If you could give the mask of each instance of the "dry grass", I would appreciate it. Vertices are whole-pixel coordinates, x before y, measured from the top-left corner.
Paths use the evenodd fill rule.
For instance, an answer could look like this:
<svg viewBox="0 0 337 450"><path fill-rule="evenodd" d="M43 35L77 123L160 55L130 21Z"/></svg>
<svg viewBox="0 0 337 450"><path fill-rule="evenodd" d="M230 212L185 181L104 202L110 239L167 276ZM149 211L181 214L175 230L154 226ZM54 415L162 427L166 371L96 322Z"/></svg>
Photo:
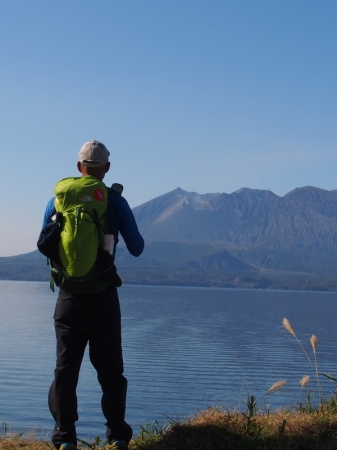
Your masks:
<svg viewBox="0 0 337 450"><path fill-rule="evenodd" d="M267 414L256 414L252 426L247 431L247 415L243 413L235 413L225 412L219 409L207 409L184 423L174 425L157 440L153 439L142 443L136 441L132 448L136 450L239 450L296 450L333 450L337 449L337 415L326 414L322 411L313 414L282 412Z"/></svg>
<svg viewBox="0 0 337 450"><path fill-rule="evenodd" d="M27 438L17 438L5 437L0 439L0 449L3 450L47 450L55 449L53 445L47 442L42 442L35 440Z"/></svg>
<svg viewBox="0 0 337 450"><path fill-rule="evenodd" d="M271 413L256 412L249 415L249 409L245 412L237 412L225 411L218 408L211 408L201 412L181 423L172 423L166 428L159 427L158 424L145 428L143 434L130 444L130 450L337 450L337 402L333 401L309 413L282 411ZM50 450L54 448L51 443L39 441L29 437L24 437L6 434L0 438L0 450ZM89 448L96 450L101 447L93 443L78 448L84 450Z"/></svg>

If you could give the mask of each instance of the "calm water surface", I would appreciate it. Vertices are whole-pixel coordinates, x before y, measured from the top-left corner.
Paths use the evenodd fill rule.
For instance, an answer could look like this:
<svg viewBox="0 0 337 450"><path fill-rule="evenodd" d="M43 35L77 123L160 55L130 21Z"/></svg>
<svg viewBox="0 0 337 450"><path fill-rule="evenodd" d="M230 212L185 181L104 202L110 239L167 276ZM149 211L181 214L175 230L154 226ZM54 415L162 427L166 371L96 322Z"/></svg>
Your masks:
<svg viewBox="0 0 337 450"><path fill-rule="evenodd" d="M337 293L325 293L162 287L124 286L119 290L123 321L123 339L125 374L129 381L127 417L137 435L141 426L154 421L165 422L167 417L181 419L209 406L218 405L225 408L244 410L248 391L259 399L275 381L286 380L287 384L279 392L265 396L265 405L273 409L294 404L300 391L299 379L306 375L313 376L309 387L314 388L313 371L295 339L282 326L283 316L289 319L298 337L311 357L312 351L309 339L313 333L318 337L318 369L337 376L337 330L335 324L337 309ZM55 360L55 340L52 318L57 294L49 291L49 283L0 281L0 423L6 422L14 431L37 430L40 436L49 437L54 424L47 407L47 394L53 375ZM87 353L83 362L78 389L79 413L78 434L83 440L104 433L104 420L100 407L101 391ZM333 383L323 379L326 390L333 389Z"/></svg>

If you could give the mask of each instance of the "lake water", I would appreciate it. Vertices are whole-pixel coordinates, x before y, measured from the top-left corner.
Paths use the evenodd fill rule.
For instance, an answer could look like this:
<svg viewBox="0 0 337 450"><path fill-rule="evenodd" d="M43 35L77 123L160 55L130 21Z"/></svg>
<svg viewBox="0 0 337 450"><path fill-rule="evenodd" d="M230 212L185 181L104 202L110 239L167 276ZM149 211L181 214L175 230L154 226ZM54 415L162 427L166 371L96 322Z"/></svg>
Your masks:
<svg viewBox="0 0 337 450"><path fill-rule="evenodd" d="M125 374L129 382L126 420L133 426L135 434L139 434L140 426L154 422L164 423L169 419L183 419L209 406L244 410L248 392L258 398L262 397L275 381L286 380L287 384L278 392L264 396L259 406L274 410L281 407L294 405L300 392L299 380L305 375L311 375L310 389L315 389L314 372L295 339L282 326L282 318L287 317L310 357L314 360L310 340L312 333L318 337L317 358L319 371L337 375L337 328L335 324L337 313L337 293L305 292L137 286L124 286L119 289L122 313ZM55 338L52 318L57 294L49 291L49 283L0 281L0 423L5 422L11 431L37 430L37 435L49 438L53 423L47 404L48 389L52 380L55 361ZM95 373L86 354L83 362L78 389L79 412L78 435L82 440L106 432L100 406L100 390ZM321 381L327 394L336 387L324 376ZM300 398L304 401L306 397L302 391Z"/></svg>

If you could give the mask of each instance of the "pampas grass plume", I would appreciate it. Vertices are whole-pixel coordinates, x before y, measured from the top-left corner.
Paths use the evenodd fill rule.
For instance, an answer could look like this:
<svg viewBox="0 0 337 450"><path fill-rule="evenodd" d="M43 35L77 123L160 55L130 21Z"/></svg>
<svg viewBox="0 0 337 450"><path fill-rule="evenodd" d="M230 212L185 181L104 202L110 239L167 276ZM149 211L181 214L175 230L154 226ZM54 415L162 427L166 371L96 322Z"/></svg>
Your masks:
<svg viewBox="0 0 337 450"><path fill-rule="evenodd" d="M313 349L314 354L316 354L316 349L318 340L316 336L315 337L314 333L310 339L311 344Z"/></svg>
<svg viewBox="0 0 337 450"><path fill-rule="evenodd" d="M286 384L286 381L284 380L276 382L269 388L269 389L267 393L271 393L276 391Z"/></svg>
<svg viewBox="0 0 337 450"><path fill-rule="evenodd" d="M310 376L303 376L303 377L299 382L302 388L306 386L309 382L310 380Z"/></svg>
<svg viewBox="0 0 337 450"><path fill-rule="evenodd" d="M284 318L283 319L282 323L285 329L291 334L295 337L296 337L295 333L288 319Z"/></svg>

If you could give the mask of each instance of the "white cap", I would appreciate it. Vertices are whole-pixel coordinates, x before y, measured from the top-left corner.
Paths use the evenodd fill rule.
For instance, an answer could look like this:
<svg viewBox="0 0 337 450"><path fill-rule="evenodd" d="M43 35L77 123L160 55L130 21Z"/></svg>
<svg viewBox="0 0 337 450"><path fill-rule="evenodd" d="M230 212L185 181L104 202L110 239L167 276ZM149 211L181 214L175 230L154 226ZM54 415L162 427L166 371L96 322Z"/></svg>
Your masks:
<svg viewBox="0 0 337 450"><path fill-rule="evenodd" d="M81 148L78 157L79 161L85 166L90 167L99 167L104 165L109 161L109 157L110 153L103 143L98 141L94 140L93 141L89 141L84 144Z"/></svg>

